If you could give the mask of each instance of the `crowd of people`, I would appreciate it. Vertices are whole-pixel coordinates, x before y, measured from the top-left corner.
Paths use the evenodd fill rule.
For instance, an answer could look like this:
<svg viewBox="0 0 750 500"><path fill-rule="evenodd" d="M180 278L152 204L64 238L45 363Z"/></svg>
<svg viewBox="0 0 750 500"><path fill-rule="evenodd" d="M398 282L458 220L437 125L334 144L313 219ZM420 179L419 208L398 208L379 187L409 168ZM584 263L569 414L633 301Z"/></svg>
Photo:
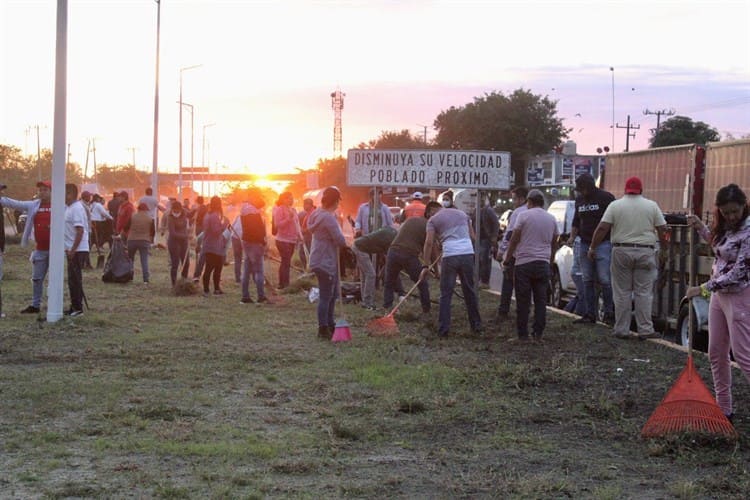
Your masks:
<svg viewBox="0 0 750 500"><path fill-rule="evenodd" d="M423 317L429 318L432 311L428 281L432 275L439 280L439 307L436 332L441 338L451 334L451 304L458 281L472 334L484 333L477 290L488 286L492 256L502 264L503 282L495 322L501 325L510 315L511 295L516 295L516 336L511 340L543 342L551 267L560 236L555 218L545 210L543 192L521 186L512 190L513 213L501 238L489 199L482 200L478 248L472 217L454 206L450 190L437 202L416 191L395 221L379 189L372 189L353 220L354 238L352 246L360 279L361 306L369 310L379 309L376 299L377 270L382 267L383 309L388 311L405 293L400 274L408 276L418 291ZM166 239L171 283L189 279L191 241L196 240L193 282L202 284L203 294L223 295L222 272L229 247L235 260L234 278L241 286L241 304L268 302L264 264L268 242L265 201L257 189L250 189L234 222L225 218L221 198L213 196L207 204L198 196L195 206L173 199L163 207L149 188L135 205L126 191L116 193L105 207L103 197L65 184L64 248L67 261L70 307L64 312L73 317L83 315L84 296L82 270L88 266L90 249L123 244L131 261L138 255L143 283L150 282L149 259L157 231ZM576 180L575 212L567 243L574 248L574 269L579 271L575 326L597 323L598 294L602 294L603 319L617 339L631 337L631 319L634 315L639 339L657 337L651 318L654 285L658 270L658 258L666 252L667 224L658 204L644 197L642 181L635 176L627 180L621 198L597 187L592 176L583 173ZM732 183L717 191L712 227L708 227L696 216L688 216L688 222L711 246L716 257L710 281L687 289L688 299L699 295L709 298L709 352L718 404L727 416L732 416L730 350L745 375L750 378L750 224L746 194ZM289 287L292 259L296 250L303 266L316 276L319 292L317 311L318 336L330 340L335 326L335 302L340 296L341 254L348 246L336 211L343 195L335 186L323 190L320 208L307 198L298 213L291 192L281 193L272 210L270 226L280 258L278 287ZM35 243L30 257L32 290L31 302L20 313L40 313L44 281L49 269L52 210L50 181L39 181L35 199L23 201L1 195L0 205L28 214L20 244ZM474 252L479 252L479 284L474 283ZM0 280L5 239L3 230L0 240ZM251 298L250 281L255 284L255 299Z"/></svg>

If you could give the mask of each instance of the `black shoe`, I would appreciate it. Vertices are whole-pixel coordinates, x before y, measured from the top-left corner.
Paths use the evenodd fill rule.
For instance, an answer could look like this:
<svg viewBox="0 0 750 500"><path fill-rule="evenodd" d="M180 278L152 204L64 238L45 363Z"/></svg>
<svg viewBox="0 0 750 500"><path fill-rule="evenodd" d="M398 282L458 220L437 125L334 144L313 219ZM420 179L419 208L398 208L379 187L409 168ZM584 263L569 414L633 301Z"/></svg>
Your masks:
<svg viewBox="0 0 750 500"><path fill-rule="evenodd" d="M596 322L597 321L593 318L587 316L583 316L583 317L577 319L572 322L574 324L595 324Z"/></svg>
<svg viewBox="0 0 750 500"><path fill-rule="evenodd" d="M27 307L20 311L20 313L25 314L39 313L41 309L32 305L27 306Z"/></svg>
<svg viewBox="0 0 750 500"><path fill-rule="evenodd" d="M245 304L250 304L254 303L253 299L249 297L243 297L240 303Z"/></svg>
<svg viewBox="0 0 750 500"><path fill-rule="evenodd" d="M261 304L262 303L268 303L269 301L267 297L265 296L263 296L258 298L257 303Z"/></svg>
<svg viewBox="0 0 750 500"><path fill-rule="evenodd" d="M611 314L608 314L603 317L603 321L606 325L613 326L615 323L615 316Z"/></svg>
<svg viewBox="0 0 750 500"><path fill-rule="evenodd" d="M223 295L224 293L221 289L217 289L212 293L215 295Z"/></svg>

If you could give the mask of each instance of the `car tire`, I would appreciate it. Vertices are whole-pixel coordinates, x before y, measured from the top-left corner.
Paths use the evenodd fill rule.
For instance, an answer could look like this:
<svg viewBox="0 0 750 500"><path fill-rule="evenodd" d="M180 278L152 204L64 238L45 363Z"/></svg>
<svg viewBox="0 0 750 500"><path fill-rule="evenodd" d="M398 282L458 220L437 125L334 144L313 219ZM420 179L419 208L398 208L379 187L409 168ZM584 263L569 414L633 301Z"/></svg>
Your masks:
<svg viewBox="0 0 750 500"><path fill-rule="evenodd" d="M558 269L552 269L550 281L550 294L548 304L556 308L561 309L564 307L563 300L563 293L562 286Z"/></svg>
<svg viewBox="0 0 750 500"><path fill-rule="evenodd" d="M687 347L689 342L689 303L685 303L680 308L677 321L675 333L675 343ZM697 319L694 315L693 319L694 331L693 348L700 351L707 352L708 340L704 332L701 332L697 323Z"/></svg>

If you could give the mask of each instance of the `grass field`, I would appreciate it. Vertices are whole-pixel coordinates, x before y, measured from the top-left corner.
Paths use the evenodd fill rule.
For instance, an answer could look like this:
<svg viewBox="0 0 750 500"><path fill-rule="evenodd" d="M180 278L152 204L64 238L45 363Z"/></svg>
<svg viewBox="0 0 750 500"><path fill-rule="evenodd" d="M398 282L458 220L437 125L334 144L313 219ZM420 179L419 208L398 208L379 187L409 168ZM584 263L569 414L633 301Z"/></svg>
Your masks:
<svg viewBox="0 0 750 500"><path fill-rule="evenodd" d="M750 488L748 436L750 389L738 371L735 375L737 445L692 435L657 441L641 441L639 430L685 365L685 354L652 342L613 339L604 326L572 328L569 318L550 312L544 345L511 343L513 324L491 325L498 297L482 292L481 309L489 336L471 337L460 298L454 300L454 336L440 340L420 321L418 300L409 300L397 317L402 336L391 339L367 337L365 323L378 315L350 304L336 310L352 324L353 342L334 344L316 339L315 307L302 292L278 295L273 304L242 305L231 267L224 267L224 297L174 296L170 290L165 251L153 250L151 285L141 284L138 264L135 281L127 285L102 284L99 271L85 271L84 284L90 305L84 316L53 323L18 313L30 299L28 251L11 244L7 250L2 295L7 316L0 324L0 498L135 498L456 498L746 498ZM712 387L707 361L699 354L696 362L706 383ZM266 273L275 282L275 268Z"/></svg>

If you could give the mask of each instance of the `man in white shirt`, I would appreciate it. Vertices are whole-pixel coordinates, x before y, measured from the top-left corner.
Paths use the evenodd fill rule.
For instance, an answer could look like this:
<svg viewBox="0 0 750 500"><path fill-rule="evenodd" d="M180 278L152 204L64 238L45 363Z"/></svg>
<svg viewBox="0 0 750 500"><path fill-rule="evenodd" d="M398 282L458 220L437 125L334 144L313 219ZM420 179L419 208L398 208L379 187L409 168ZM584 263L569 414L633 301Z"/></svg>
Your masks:
<svg viewBox="0 0 750 500"><path fill-rule="evenodd" d="M82 270L88 259L89 249L88 215L82 201L77 199L78 191L76 184L65 184L65 195L66 207L64 219L65 223L64 230L64 245L68 266L68 284L71 301L71 308L65 312L72 317L83 315L83 307L84 295L82 277Z"/></svg>

